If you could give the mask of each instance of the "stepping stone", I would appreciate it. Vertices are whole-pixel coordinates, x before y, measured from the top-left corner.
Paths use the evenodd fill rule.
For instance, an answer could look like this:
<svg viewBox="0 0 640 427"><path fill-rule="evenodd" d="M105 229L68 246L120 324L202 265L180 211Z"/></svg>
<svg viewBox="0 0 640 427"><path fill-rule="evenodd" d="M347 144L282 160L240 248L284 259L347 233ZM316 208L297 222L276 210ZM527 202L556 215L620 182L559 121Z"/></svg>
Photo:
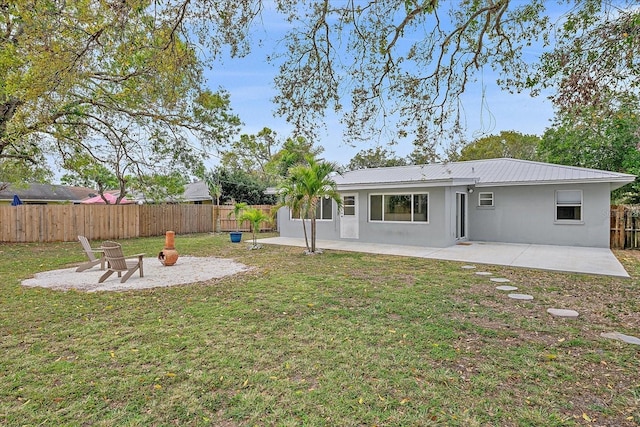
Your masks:
<svg viewBox="0 0 640 427"><path fill-rule="evenodd" d="M610 333L601 333L601 337L608 338L622 341L626 343L640 345L640 340L639 338L627 335L617 332L614 332Z"/></svg>
<svg viewBox="0 0 640 427"><path fill-rule="evenodd" d="M493 282L502 283L506 283L510 282L510 280L505 278L491 278L489 279Z"/></svg>
<svg viewBox="0 0 640 427"><path fill-rule="evenodd" d="M551 308L550 308L546 311L553 316L559 317L572 318L576 318L580 315L577 311L573 310Z"/></svg>
<svg viewBox="0 0 640 427"><path fill-rule="evenodd" d="M477 267L473 265L464 265L460 268L465 269L474 269Z"/></svg>
<svg viewBox="0 0 640 427"><path fill-rule="evenodd" d="M522 300L533 300L534 298L533 296L525 294L511 293L513 294L508 294L508 297L513 299Z"/></svg>
<svg viewBox="0 0 640 427"><path fill-rule="evenodd" d="M490 276L494 273L481 271L479 272L474 273L477 275L484 276Z"/></svg>
<svg viewBox="0 0 640 427"><path fill-rule="evenodd" d="M518 289L517 287L513 286L506 285L502 285L496 287L497 290L506 291L514 291Z"/></svg>

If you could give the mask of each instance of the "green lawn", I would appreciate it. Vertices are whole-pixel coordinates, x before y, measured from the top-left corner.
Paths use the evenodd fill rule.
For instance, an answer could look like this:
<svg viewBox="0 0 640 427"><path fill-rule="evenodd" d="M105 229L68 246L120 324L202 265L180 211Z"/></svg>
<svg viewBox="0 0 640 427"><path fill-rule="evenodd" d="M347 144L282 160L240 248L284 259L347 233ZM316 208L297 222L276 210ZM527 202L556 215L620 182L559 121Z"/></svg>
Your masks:
<svg viewBox="0 0 640 427"><path fill-rule="evenodd" d="M328 251L318 256L305 256L300 248L269 246L249 252L246 244L229 244L227 235L176 236L176 247L181 255L228 257L254 267L250 272L210 282L148 291L87 293L21 287L20 281L36 272L64 267L84 260L79 243L0 245L0 424L10 426L211 426L631 426L640 424L640 347L601 338L599 333L615 331L640 336L640 261L629 252L617 252L634 280L483 266L536 297L533 302L518 302L495 290L496 283L461 268L461 263ZM156 253L163 247L164 237L121 241L128 253ZM577 309L582 315L576 320L551 318L545 311L550 307Z"/></svg>

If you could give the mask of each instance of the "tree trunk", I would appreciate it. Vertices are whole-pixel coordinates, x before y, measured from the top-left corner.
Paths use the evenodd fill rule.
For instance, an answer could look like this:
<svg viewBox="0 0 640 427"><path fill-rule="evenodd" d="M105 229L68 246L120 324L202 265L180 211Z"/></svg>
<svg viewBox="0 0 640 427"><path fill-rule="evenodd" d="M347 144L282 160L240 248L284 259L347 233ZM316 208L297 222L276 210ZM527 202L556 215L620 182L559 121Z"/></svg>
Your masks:
<svg viewBox="0 0 640 427"><path fill-rule="evenodd" d="M311 219L311 253L315 253L316 251L316 220L313 216Z"/></svg>
<svg viewBox="0 0 640 427"><path fill-rule="evenodd" d="M301 218L302 222L304 238L305 238L305 243L307 251L309 251L311 250L309 244L306 227L306 223L304 218Z"/></svg>

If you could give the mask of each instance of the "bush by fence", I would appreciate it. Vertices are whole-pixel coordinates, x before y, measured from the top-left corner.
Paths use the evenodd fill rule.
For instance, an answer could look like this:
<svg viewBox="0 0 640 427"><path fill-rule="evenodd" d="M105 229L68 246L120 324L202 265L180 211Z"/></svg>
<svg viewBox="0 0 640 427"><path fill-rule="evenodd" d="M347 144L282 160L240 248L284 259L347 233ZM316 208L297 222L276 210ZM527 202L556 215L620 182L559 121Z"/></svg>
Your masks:
<svg viewBox="0 0 640 427"><path fill-rule="evenodd" d="M121 239L164 235L167 230L172 230L179 234L186 234L219 231L226 232L236 230L236 220L227 216L234 210L232 206L198 205L186 204L164 205L36 205L0 206L0 242L48 242L77 240L77 235L83 235L92 240ZM275 229L275 224L264 223L260 225L263 231ZM272 207L267 205L253 206L261 209L269 215ZM240 231L249 231L249 223L240 224ZM215 224L220 224L217 231Z"/></svg>
<svg viewBox="0 0 640 427"><path fill-rule="evenodd" d="M640 206L622 205L615 205L611 207L610 223L611 221L610 247L614 249L636 249L640 248Z"/></svg>

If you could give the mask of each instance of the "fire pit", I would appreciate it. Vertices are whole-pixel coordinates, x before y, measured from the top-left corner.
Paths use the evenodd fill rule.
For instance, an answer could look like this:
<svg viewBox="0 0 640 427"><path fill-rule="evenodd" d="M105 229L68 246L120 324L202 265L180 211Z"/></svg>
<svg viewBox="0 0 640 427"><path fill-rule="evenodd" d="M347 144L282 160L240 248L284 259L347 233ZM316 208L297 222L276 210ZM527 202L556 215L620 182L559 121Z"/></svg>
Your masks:
<svg viewBox="0 0 640 427"><path fill-rule="evenodd" d="M174 246L174 239L175 235L174 231L167 231L165 237L165 245L162 251L158 253L158 258L161 263L165 266L170 266L174 265L177 261L179 256L177 251Z"/></svg>

